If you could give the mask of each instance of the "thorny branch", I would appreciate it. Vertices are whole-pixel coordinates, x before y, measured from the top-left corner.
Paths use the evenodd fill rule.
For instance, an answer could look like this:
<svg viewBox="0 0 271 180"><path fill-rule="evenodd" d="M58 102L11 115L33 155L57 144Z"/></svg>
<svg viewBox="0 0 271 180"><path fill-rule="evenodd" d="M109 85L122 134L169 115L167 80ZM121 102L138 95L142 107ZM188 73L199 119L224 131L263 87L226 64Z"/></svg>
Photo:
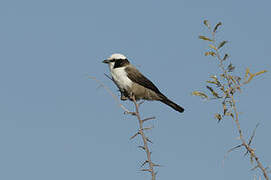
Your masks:
<svg viewBox="0 0 271 180"><path fill-rule="evenodd" d="M95 80L96 82L100 84L100 86L104 87L109 94L116 100L119 106L123 109L125 114L130 114L137 117L139 125L139 129L138 132L133 135L130 139L132 139L139 135L141 136L143 142L143 146L137 146L142 149L146 152L147 160L140 166L142 167L148 164L149 167L146 169L142 169L142 171L146 171L151 173L152 180L155 180L156 178L156 174L158 174L154 171L154 167L157 166L161 166L153 163L151 159L151 152L149 148L149 143L152 143L150 139L145 135L144 131L147 130L152 129L152 127L145 127L143 126L144 122L154 119L155 119L155 117L151 117L143 119L142 120L139 111L139 106L143 103L137 103L137 102L134 96L133 96L130 98L133 102L135 106L135 112L132 112L128 110L125 106L121 104L117 96L106 86L100 81L95 78L96 77L89 76L89 78ZM109 76L105 74L107 77L113 81Z"/></svg>
<svg viewBox="0 0 271 180"><path fill-rule="evenodd" d="M149 141L144 132L144 129L143 124L145 122L141 119L139 111L139 105L136 101L134 96L133 95L132 99L135 106L135 114L134 114L137 118L138 119L139 127L140 128L138 132L141 135L144 146L143 146L147 156L147 160L144 162L147 162L149 166L149 169L143 169L143 171L147 171L151 173L152 177L152 180L155 180L156 173L154 171L154 165L151 159L151 153L149 149L148 144ZM150 119L149 117L148 119ZM144 163L143 165L145 165Z"/></svg>
<svg viewBox="0 0 271 180"><path fill-rule="evenodd" d="M225 60L229 57L226 53L223 58L220 54L220 48L224 46L228 41L223 41L217 45L215 35L218 28L223 23L219 22L212 31L212 29L207 20L205 20L204 23L208 28L211 33L212 37L210 38L203 36L199 36L200 39L211 42L210 46L211 51L205 53L206 57L210 55L217 58L219 61L219 65L218 65L222 72L220 76L222 80L215 76L211 76L212 80L206 82L215 85L218 90L224 94L222 103L223 105L223 115L217 114L214 116L218 119L218 123L225 116L230 116L234 120L241 142L242 143L230 149L228 153L236 149L241 147L245 147L247 151L245 155L248 153L250 154L251 161L255 160L257 164L252 170L259 168L262 172L266 180L270 180L267 174L267 168L265 168L260 161L253 148L251 148L251 143L255 135L256 127L257 129L258 123L256 126L248 143L246 141L243 135L239 120L239 114L237 110L235 97L234 96L237 89L241 93L241 87L251 81L253 77L266 72L267 71L261 71L254 74L250 73L249 69L247 68L245 77L241 83L242 78L235 76L231 74L235 67L230 63L226 69L225 66ZM211 87L207 86L210 91L214 97L213 99L218 99L222 97L216 92ZM208 99L208 96L201 92L196 91L191 94L203 97L203 98Z"/></svg>
<svg viewBox="0 0 271 180"><path fill-rule="evenodd" d="M260 161L258 157L259 156L256 156L254 149L251 148L250 145L251 144L247 144L243 136L239 121L239 117L236 106L235 100L234 99L232 95L232 97L233 107L235 115L235 123L237 127L239 133L240 139L242 142L242 144L250 154L251 158L254 158L257 163L257 166L256 167L260 168L263 173L266 180L269 180L269 176L268 178L266 167L265 169L264 167Z"/></svg>

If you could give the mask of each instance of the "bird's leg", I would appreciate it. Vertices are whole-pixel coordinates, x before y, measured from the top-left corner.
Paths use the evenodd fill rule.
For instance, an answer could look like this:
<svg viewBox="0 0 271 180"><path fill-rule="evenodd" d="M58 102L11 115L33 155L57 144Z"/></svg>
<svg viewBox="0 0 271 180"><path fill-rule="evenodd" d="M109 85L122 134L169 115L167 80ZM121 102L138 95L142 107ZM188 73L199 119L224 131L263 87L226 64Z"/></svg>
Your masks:
<svg viewBox="0 0 271 180"><path fill-rule="evenodd" d="M126 92L119 90L121 94L120 100L121 99L123 101L128 100L129 99Z"/></svg>
<svg viewBox="0 0 271 180"><path fill-rule="evenodd" d="M129 100L133 101L137 99L136 98L135 96L131 91L128 96Z"/></svg>
<svg viewBox="0 0 271 180"><path fill-rule="evenodd" d="M123 101L128 100L128 97L124 95L125 94L121 92L121 98L119 98Z"/></svg>

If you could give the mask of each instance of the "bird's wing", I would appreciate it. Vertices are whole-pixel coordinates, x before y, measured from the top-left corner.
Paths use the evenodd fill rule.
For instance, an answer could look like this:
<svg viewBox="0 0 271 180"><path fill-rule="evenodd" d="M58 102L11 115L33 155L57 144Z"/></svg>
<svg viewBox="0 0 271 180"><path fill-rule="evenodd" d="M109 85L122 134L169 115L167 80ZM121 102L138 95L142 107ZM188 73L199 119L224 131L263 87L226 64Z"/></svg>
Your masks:
<svg viewBox="0 0 271 180"><path fill-rule="evenodd" d="M146 88L150 89L155 92L162 95L162 94L156 86L147 78L136 69L136 68L128 66L125 70L126 70L128 78L132 80L133 82L137 83Z"/></svg>

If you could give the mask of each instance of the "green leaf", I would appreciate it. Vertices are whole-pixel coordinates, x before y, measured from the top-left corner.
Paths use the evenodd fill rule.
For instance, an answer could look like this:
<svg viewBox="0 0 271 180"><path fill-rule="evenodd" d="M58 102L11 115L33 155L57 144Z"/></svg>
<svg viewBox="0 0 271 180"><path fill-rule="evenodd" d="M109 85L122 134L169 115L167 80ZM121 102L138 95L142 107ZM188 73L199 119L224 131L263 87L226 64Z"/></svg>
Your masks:
<svg viewBox="0 0 271 180"><path fill-rule="evenodd" d="M199 39L210 41L214 41L209 38L204 36L203 36L201 36L200 34Z"/></svg>
<svg viewBox="0 0 271 180"><path fill-rule="evenodd" d="M204 25L208 27L209 29L210 27L208 20L204 20Z"/></svg>
<svg viewBox="0 0 271 180"><path fill-rule="evenodd" d="M211 81L207 80L206 82L208 83L217 85L217 82L213 81Z"/></svg>
<svg viewBox="0 0 271 180"><path fill-rule="evenodd" d="M211 76L209 77L213 79L216 81L218 81L218 79L215 75L213 75Z"/></svg>
<svg viewBox="0 0 271 180"><path fill-rule="evenodd" d="M219 49L225 45L228 41L223 41L218 45L218 49Z"/></svg>
<svg viewBox="0 0 271 180"><path fill-rule="evenodd" d="M196 91L192 92L192 95L197 96L199 96L204 99L208 99L208 96L202 92Z"/></svg>
<svg viewBox="0 0 271 180"><path fill-rule="evenodd" d="M230 63L227 68L228 72L233 72L235 68L231 63Z"/></svg>
<svg viewBox="0 0 271 180"><path fill-rule="evenodd" d="M221 84L217 77L215 76L210 76L210 78L211 78L215 81L208 81L210 80L206 81L208 83L217 85L218 88L219 86L220 88Z"/></svg>
<svg viewBox="0 0 271 180"><path fill-rule="evenodd" d="M217 23L213 30L213 32L216 32L219 26L223 25L222 24L220 21L218 24Z"/></svg>
<svg viewBox="0 0 271 180"><path fill-rule="evenodd" d="M205 52L205 56L209 56L210 55L214 57L215 55L216 57L216 53L212 51L208 51L210 52Z"/></svg>
<svg viewBox="0 0 271 180"><path fill-rule="evenodd" d="M224 61L230 56L227 54L225 54L223 58L223 62Z"/></svg>
<svg viewBox="0 0 271 180"><path fill-rule="evenodd" d="M218 121L219 123L222 119L222 117L218 112L217 114L216 112L215 117Z"/></svg>
<svg viewBox="0 0 271 180"><path fill-rule="evenodd" d="M213 96L217 98L222 98L218 95L219 94L215 92L212 87L208 86L205 87L211 92Z"/></svg>
<svg viewBox="0 0 271 180"><path fill-rule="evenodd" d="M209 47L215 50L217 50L217 49L214 45L210 44L209 43Z"/></svg>

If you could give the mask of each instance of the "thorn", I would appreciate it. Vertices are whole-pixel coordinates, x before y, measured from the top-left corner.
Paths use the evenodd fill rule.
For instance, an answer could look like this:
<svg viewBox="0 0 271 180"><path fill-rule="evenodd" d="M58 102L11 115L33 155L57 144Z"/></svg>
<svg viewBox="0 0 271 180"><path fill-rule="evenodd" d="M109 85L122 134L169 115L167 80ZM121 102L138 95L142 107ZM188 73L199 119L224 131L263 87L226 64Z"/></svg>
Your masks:
<svg viewBox="0 0 271 180"><path fill-rule="evenodd" d="M146 160L143 164L142 162L141 168L142 167L147 163L150 161Z"/></svg>
<svg viewBox="0 0 271 180"><path fill-rule="evenodd" d="M153 166L160 167L161 167L161 165L153 163L152 162Z"/></svg>
<svg viewBox="0 0 271 180"><path fill-rule="evenodd" d="M149 120L155 119L154 115L153 117L146 118L142 120L143 123Z"/></svg>
<svg viewBox="0 0 271 180"><path fill-rule="evenodd" d="M135 133L131 138L130 136L130 140L131 140L136 137L139 133L138 131L137 133Z"/></svg>
<svg viewBox="0 0 271 180"><path fill-rule="evenodd" d="M249 141L248 145L250 145L252 141L255 136L257 127L259 126L259 123L257 123L255 128L254 129Z"/></svg>
<svg viewBox="0 0 271 180"><path fill-rule="evenodd" d="M147 137L146 136L146 140L152 144L154 143Z"/></svg>
<svg viewBox="0 0 271 180"><path fill-rule="evenodd" d="M149 127L143 128L143 131L148 130L150 130L154 128L154 126Z"/></svg>
<svg viewBox="0 0 271 180"><path fill-rule="evenodd" d="M243 147L243 144L239 144L241 145L238 145L228 150L227 153L229 153L234 150L241 147L242 145Z"/></svg>
<svg viewBox="0 0 271 180"><path fill-rule="evenodd" d="M124 114L129 114L135 116L136 116L136 112L124 111Z"/></svg>
<svg viewBox="0 0 271 180"><path fill-rule="evenodd" d="M141 169L141 171L145 171L152 172L152 170L150 169Z"/></svg>
<svg viewBox="0 0 271 180"><path fill-rule="evenodd" d="M138 148L140 148L144 150L145 150L145 147L143 146L138 146Z"/></svg>

